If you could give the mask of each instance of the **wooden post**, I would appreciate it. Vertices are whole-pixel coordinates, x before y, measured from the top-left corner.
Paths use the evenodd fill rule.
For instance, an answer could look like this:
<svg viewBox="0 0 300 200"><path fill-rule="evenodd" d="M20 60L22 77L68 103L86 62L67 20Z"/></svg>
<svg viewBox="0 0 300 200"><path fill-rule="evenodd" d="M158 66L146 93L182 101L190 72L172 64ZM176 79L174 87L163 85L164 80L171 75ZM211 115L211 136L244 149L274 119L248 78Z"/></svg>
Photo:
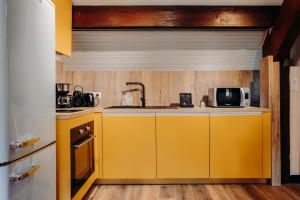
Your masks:
<svg viewBox="0 0 300 200"><path fill-rule="evenodd" d="M271 109L272 115L271 119L272 123L272 182L272 186L281 186L281 161L280 130L280 66L279 62L273 62L273 56L267 56L262 59L260 69L260 87L261 107L267 108Z"/></svg>

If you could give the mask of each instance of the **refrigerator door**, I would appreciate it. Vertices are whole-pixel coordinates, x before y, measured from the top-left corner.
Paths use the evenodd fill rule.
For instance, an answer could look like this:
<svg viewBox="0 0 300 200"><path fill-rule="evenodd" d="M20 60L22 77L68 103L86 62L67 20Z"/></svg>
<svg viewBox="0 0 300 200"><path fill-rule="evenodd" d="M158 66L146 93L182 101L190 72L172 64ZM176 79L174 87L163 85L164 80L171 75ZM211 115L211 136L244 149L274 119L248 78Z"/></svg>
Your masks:
<svg viewBox="0 0 300 200"><path fill-rule="evenodd" d="M0 167L1 182L1 200L56 200L56 160L55 156L56 154L56 150L55 143L25 158L10 164L9 166Z"/></svg>
<svg viewBox="0 0 300 200"><path fill-rule="evenodd" d="M0 163L14 160L51 143L55 140L55 43L55 8L50 0L8 0L8 43L9 87L9 96L8 100L9 104L9 142L1 144L5 146L9 150L8 154L1 158Z"/></svg>
<svg viewBox="0 0 300 200"><path fill-rule="evenodd" d="M1 96L0 101L0 160L3 160L4 156L8 154L9 150L6 145L3 145L8 143L8 88L8 73L7 52L7 11L7 0L0 0L0 92Z"/></svg>

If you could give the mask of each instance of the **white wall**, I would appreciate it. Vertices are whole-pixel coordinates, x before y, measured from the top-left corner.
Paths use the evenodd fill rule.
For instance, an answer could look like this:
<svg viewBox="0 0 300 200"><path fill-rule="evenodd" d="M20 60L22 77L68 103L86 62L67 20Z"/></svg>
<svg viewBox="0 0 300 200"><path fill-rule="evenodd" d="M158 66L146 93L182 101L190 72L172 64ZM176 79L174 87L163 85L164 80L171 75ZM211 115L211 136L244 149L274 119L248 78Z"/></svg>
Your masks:
<svg viewBox="0 0 300 200"><path fill-rule="evenodd" d="M291 57L294 61L294 65L299 66L300 66L300 35L299 35L296 41L293 46L292 50L291 51Z"/></svg>
<svg viewBox="0 0 300 200"><path fill-rule="evenodd" d="M73 32L73 53L72 58L63 57L61 60L67 69L112 70L161 71L188 71L195 70L199 71L222 70L255 70L259 69L259 63L262 56L262 44L265 33L264 31L78 31Z"/></svg>

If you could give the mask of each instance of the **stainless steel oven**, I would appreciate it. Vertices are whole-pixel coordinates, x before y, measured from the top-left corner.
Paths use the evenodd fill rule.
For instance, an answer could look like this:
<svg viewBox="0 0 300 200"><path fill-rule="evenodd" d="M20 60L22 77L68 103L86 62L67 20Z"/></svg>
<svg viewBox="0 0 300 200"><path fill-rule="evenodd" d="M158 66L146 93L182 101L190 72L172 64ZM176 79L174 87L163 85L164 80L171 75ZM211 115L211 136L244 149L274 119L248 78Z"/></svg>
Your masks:
<svg viewBox="0 0 300 200"><path fill-rule="evenodd" d="M95 170L95 166L94 149L94 121L90 122L82 125L71 130L71 196L73 197L88 179L92 174Z"/></svg>

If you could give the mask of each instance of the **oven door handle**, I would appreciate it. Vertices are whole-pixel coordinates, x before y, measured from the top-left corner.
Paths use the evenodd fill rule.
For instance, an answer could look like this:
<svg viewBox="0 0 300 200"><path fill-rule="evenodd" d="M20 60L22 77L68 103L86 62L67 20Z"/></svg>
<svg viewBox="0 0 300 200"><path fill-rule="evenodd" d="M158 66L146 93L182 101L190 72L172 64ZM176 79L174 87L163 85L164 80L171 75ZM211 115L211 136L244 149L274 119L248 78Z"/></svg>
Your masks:
<svg viewBox="0 0 300 200"><path fill-rule="evenodd" d="M85 145L85 144L89 142L95 138L95 136L91 136L83 142L79 144L74 145L72 146L76 149L80 148Z"/></svg>

